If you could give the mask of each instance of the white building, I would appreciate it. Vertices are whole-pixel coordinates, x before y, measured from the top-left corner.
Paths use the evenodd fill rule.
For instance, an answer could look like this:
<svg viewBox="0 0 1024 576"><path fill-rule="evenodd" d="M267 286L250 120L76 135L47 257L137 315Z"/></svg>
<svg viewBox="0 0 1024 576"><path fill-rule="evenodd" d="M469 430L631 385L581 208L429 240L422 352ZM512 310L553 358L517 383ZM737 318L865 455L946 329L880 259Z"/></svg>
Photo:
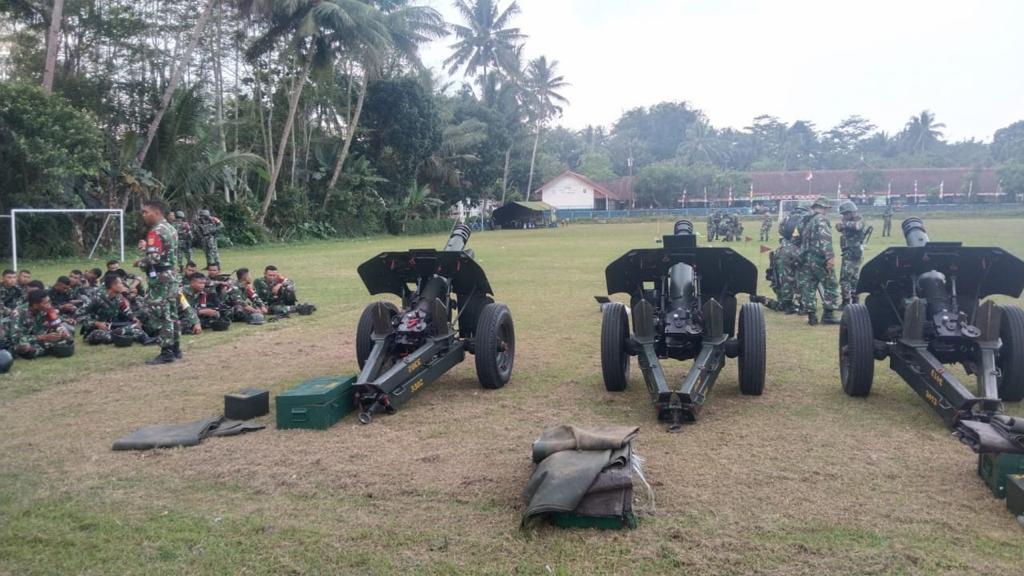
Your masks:
<svg viewBox="0 0 1024 576"><path fill-rule="evenodd" d="M608 182L599 183L573 171L566 171L541 186L532 196L558 209L614 210L631 208L633 204L632 179L627 177Z"/></svg>

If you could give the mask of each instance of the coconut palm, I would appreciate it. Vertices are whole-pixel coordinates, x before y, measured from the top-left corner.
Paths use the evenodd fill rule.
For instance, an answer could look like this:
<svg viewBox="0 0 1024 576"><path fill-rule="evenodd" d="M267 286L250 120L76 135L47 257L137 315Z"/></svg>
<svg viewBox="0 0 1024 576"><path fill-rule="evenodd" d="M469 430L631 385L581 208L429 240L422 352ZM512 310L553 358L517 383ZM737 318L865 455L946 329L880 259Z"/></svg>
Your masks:
<svg viewBox="0 0 1024 576"><path fill-rule="evenodd" d="M514 0L504 10L500 10L496 0L473 0L472 5L466 0L457 0L454 4L465 24L451 24L451 30L459 40L451 46L453 53L444 62L452 75L462 68L467 76L474 76L478 69L482 71L479 77L482 83L487 77L490 69L505 68L513 58L515 48L527 37L521 33L519 28L507 27L520 8Z"/></svg>
<svg viewBox="0 0 1024 576"><path fill-rule="evenodd" d="M922 152L941 141L943 135L942 130L946 126L942 123L935 123L936 115L928 110L924 110L918 115L911 117L905 127L903 134L904 141L909 145L911 151L917 153Z"/></svg>
<svg viewBox="0 0 1024 576"><path fill-rule="evenodd" d="M323 202L324 209L341 174L357 129L370 83L385 57L392 55L411 64L418 69L423 67L418 55L418 50L421 45L433 39L443 37L447 32L444 21L440 14L432 8L412 4L406 0L376 0L376 4L383 15L388 42L386 46L364 46L361 55L361 64L363 72L355 109L346 131L345 139L334 164Z"/></svg>
<svg viewBox="0 0 1024 576"><path fill-rule="evenodd" d="M329 68L338 54L350 50L364 51L383 50L389 39L381 12L371 5L358 0L287 0L276 2L261 0L248 0L251 4L250 8L259 12L269 20L269 29L253 43L246 54L252 59L271 51L278 42L287 38L295 52L296 68L289 94L289 108L274 161L270 168L269 183L256 221L263 224L274 196L302 92L314 65L321 70Z"/></svg>
<svg viewBox="0 0 1024 576"><path fill-rule="evenodd" d="M715 129L704 119L702 118L687 128L684 140L680 146L679 153L683 160L690 164L702 162L718 165L724 165L728 160L728 152L724 143Z"/></svg>
<svg viewBox="0 0 1024 576"><path fill-rule="evenodd" d="M529 99L531 112L535 121L535 136L532 150L527 190L527 201L532 191L532 183L535 166L536 154L540 136L544 125L550 118L561 115L562 109L560 104L568 104L568 100L557 91L569 86L563 76L557 74L558 61L554 60L549 62L544 55L531 61L528 66L525 86Z"/></svg>
<svg viewBox="0 0 1024 576"><path fill-rule="evenodd" d="M405 230L406 226L410 219L417 219L425 214L429 217L431 208L436 208L444 204L441 199L431 196L432 190L430 185L420 185L414 182L410 186L407 192L407 196L403 200L401 206L404 213L403 220L403 233Z"/></svg>

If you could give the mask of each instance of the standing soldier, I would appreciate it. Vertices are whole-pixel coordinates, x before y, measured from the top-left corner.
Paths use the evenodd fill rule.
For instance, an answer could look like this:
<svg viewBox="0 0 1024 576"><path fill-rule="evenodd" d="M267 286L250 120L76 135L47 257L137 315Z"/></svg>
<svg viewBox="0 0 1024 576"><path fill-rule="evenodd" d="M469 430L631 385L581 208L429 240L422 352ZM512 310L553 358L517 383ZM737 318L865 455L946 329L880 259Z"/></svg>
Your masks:
<svg viewBox="0 0 1024 576"><path fill-rule="evenodd" d="M798 280L799 265L801 253L798 233L798 229L808 211L806 207L799 206L791 212L787 216L779 225L780 245L778 252L778 257L781 293L779 295L781 309L787 314L794 314L800 311L801 290Z"/></svg>
<svg viewBox="0 0 1024 576"><path fill-rule="evenodd" d="M765 212L762 218L762 222L759 240L763 242L769 241L770 230L772 223L772 216L770 212Z"/></svg>
<svg viewBox="0 0 1024 576"><path fill-rule="evenodd" d="M201 241L205 255L207 266L211 264L219 264L218 236L223 226L220 219L212 216L208 210L204 209L199 211L197 223L198 235Z"/></svg>
<svg viewBox="0 0 1024 576"><path fill-rule="evenodd" d="M843 219L834 227L841 234L840 241L842 261L839 281L842 299L842 307L844 308L851 303L858 303L856 288L863 254L863 244L866 234L866 227L855 203L848 199L840 204L839 209Z"/></svg>
<svg viewBox="0 0 1024 576"><path fill-rule="evenodd" d="M185 264L192 260L192 231L190 222L188 221L184 211L178 210L169 215L168 220L174 227L178 234L179 242L178 261L179 271L183 273Z"/></svg>
<svg viewBox="0 0 1024 576"><path fill-rule="evenodd" d="M891 235L891 231L892 219L894 212L892 205L887 201L885 209L883 213L883 225L882 236L887 237Z"/></svg>
<svg viewBox="0 0 1024 576"><path fill-rule="evenodd" d="M834 253L831 226L825 214L830 206L830 201L822 196L815 200L811 207L813 212L801 228L802 269L802 309L808 314L808 325L817 325L817 290L821 286L823 306L822 324L838 324L839 320L835 318L838 296L838 286L834 269Z"/></svg>
<svg viewBox="0 0 1024 576"><path fill-rule="evenodd" d="M714 212L709 211L707 217L707 241L712 243L715 239L717 226L714 219Z"/></svg>
<svg viewBox="0 0 1024 576"><path fill-rule="evenodd" d="M159 327L160 354L146 363L150 365L170 363L181 358L180 343L180 326L178 320L178 297L180 290L177 267L178 237L175 228L165 220L166 207L162 200L151 199L144 202L142 206L142 216L144 221L150 228L146 238L145 252L138 265L147 273L149 286L146 292L148 310L153 322Z"/></svg>

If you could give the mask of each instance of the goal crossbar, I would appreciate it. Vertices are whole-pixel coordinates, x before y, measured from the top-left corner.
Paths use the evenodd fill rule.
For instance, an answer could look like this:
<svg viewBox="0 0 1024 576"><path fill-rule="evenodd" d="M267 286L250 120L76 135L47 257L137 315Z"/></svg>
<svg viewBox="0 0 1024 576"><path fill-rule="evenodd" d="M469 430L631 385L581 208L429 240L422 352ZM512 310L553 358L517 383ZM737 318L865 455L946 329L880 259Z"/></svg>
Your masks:
<svg viewBox="0 0 1024 576"><path fill-rule="evenodd" d="M124 210L120 209L69 209L41 208L39 209L11 209L9 216L11 220L11 235L12 265L14 270L18 271L17 240L17 230L16 226L18 214L45 213L92 213L114 215L118 215L119 225L120 251L120 261L124 262Z"/></svg>

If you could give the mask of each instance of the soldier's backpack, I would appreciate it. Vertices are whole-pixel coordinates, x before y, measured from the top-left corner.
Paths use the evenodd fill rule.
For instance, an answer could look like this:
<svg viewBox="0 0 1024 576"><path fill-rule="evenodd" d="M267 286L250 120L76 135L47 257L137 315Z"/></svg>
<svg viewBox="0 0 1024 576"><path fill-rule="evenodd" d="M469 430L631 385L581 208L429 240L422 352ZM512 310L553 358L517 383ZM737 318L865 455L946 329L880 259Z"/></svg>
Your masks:
<svg viewBox="0 0 1024 576"><path fill-rule="evenodd" d="M782 222L780 229L780 233L783 238L787 240L792 240L794 235L806 213L802 211L793 211L788 214Z"/></svg>

